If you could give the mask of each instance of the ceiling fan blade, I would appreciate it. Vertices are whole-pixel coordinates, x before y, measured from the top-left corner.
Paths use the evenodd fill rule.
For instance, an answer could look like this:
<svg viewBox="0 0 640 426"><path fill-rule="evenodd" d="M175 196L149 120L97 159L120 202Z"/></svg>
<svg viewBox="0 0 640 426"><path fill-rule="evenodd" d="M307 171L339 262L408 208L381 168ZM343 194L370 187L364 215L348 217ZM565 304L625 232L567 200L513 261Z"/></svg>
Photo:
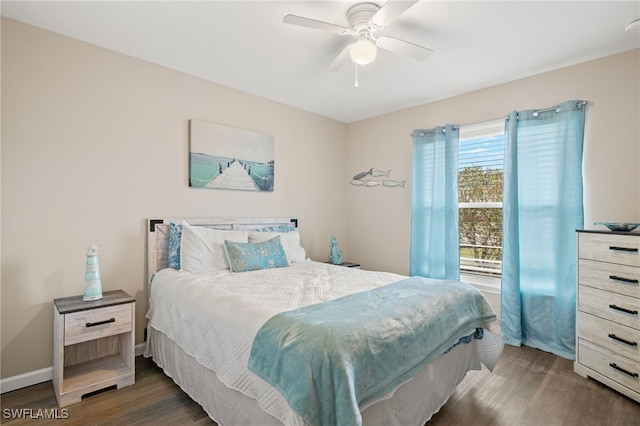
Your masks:
<svg viewBox="0 0 640 426"><path fill-rule="evenodd" d="M372 22L379 27L385 27L420 0L388 0L376 13L372 18Z"/></svg>
<svg viewBox="0 0 640 426"><path fill-rule="evenodd" d="M325 71L334 72L341 68L348 61L350 57L350 50L351 44L348 44L336 57L325 69Z"/></svg>
<svg viewBox="0 0 640 426"><path fill-rule="evenodd" d="M345 27L329 23L312 19L290 14L287 14L283 19L283 23L291 24L334 33L343 35L350 34L351 30Z"/></svg>
<svg viewBox="0 0 640 426"><path fill-rule="evenodd" d="M378 38L377 46L389 51L421 61L426 59L434 52L431 49L411 43L406 41L391 37L383 36Z"/></svg>

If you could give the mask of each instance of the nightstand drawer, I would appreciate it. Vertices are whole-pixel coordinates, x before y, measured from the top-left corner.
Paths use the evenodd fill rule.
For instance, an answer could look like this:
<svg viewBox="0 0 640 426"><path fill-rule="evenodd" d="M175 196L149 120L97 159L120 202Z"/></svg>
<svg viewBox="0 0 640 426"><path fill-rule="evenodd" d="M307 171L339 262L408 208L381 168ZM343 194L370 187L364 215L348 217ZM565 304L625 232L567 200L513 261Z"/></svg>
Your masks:
<svg viewBox="0 0 640 426"><path fill-rule="evenodd" d="M583 365L631 389L636 392L640 392L640 363L593 344L582 339L578 339L578 362Z"/></svg>
<svg viewBox="0 0 640 426"><path fill-rule="evenodd" d="M602 347L629 358L640 363L640 331L602 318L579 311L577 315L577 320L576 324L578 337L583 338Z"/></svg>
<svg viewBox="0 0 640 426"><path fill-rule="evenodd" d="M579 257L583 259L589 259L598 261L638 267L640 264L640 239L635 235L623 235L600 233L579 233Z"/></svg>
<svg viewBox="0 0 640 426"><path fill-rule="evenodd" d="M64 344L65 346L127 332L132 331L132 303L124 304L66 314L64 318Z"/></svg>
<svg viewBox="0 0 640 426"><path fill-rule="evenodd" d="M609 292L581 285L578 285L578 310L585 312L640 330L640 299Z"/></svg>
<svg viewBox="0 0 640 426"><path fill-rule="evenodd" d="M585 285L633 297L640 298L640 268L636 267L615 264L584 259L579 259L578 278L579 285Z"/></svg>

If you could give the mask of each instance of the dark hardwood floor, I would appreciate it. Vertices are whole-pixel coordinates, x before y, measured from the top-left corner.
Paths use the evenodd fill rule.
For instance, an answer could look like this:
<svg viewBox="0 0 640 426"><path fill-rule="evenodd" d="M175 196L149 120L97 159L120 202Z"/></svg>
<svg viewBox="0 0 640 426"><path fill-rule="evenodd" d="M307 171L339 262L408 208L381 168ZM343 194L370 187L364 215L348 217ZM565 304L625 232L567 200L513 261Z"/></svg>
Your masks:
<svg viewBox="0 0 640 426"><path fill-rule="evenodd" d="M592 380L585 379L574 373L573 362L532 348L505 346L505 350L493 374L487 371L470 372L444 407L428 422L428 426L438 425L509 426L553 426L557 425L604 426L640 425L640 404ZM58 409L51 381L0 395L2 413L1 422L14 426L26 424L46 425L51 424L80 425L214 425L199 405L195 403L172 382L151 360L136 357L136 384L119 390L113 389L89 396L80 403L69 406L66 410ZM65 419L47 419L43 417L56 415ZM18 413L23 418L11 418Z"/></svg>

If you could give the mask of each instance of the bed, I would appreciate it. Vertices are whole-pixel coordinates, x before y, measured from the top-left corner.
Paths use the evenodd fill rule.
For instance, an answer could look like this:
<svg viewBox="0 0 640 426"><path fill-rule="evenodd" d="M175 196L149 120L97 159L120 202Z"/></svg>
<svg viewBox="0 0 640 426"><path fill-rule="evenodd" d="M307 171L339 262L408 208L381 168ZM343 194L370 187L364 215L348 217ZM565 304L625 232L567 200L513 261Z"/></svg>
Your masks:
<svg viewBox="0 0 640 426"><path fill-rule="evenodd" d="M307 424L422 425L444 405L468 371L481 369L482 364L492 370L502 350L503 340L492 310L478 291L465 284L402 276L391 273L349 268L307 260L295 218L168 218L148 220L147 256L149 280L149 306L145 357L149 357L220 425L303 425ZM455 305L457 297L474 300L460 310L479 312L474 319L448 308L437 314L437 320L425 321L430 312L412 313L423 304L434 310ZM408 306L396 306L406 293L411 295ZM302 339L311 334L313 342ZM452 288L461 296L449 294ZM437 332L430 327L447 328ZM326 358L335 351L337 358Z"/></svg>

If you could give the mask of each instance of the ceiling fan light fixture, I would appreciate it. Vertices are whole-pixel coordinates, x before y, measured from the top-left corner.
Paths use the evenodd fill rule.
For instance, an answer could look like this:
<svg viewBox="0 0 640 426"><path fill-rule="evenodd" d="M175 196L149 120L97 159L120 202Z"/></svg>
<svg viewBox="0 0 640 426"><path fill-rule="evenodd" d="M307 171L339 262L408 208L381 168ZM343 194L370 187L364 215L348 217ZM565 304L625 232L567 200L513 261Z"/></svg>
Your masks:
<svg viewBox="0 0 640 426"><path fill-rule="evenodd" d="M626 25L625 30L628 33L640 33L640 18L639 18L630 22Z"/></svg>
<svg viewBox="0 0 640 426"><path fill-rule="evenodd" d="M351 45L350 50L350 54L351 60L355 63L359 65L366 65L374 61L376 57L377 51L377 47L371 40L367 39L362 39L364 40L359 40Z"/></svg>

